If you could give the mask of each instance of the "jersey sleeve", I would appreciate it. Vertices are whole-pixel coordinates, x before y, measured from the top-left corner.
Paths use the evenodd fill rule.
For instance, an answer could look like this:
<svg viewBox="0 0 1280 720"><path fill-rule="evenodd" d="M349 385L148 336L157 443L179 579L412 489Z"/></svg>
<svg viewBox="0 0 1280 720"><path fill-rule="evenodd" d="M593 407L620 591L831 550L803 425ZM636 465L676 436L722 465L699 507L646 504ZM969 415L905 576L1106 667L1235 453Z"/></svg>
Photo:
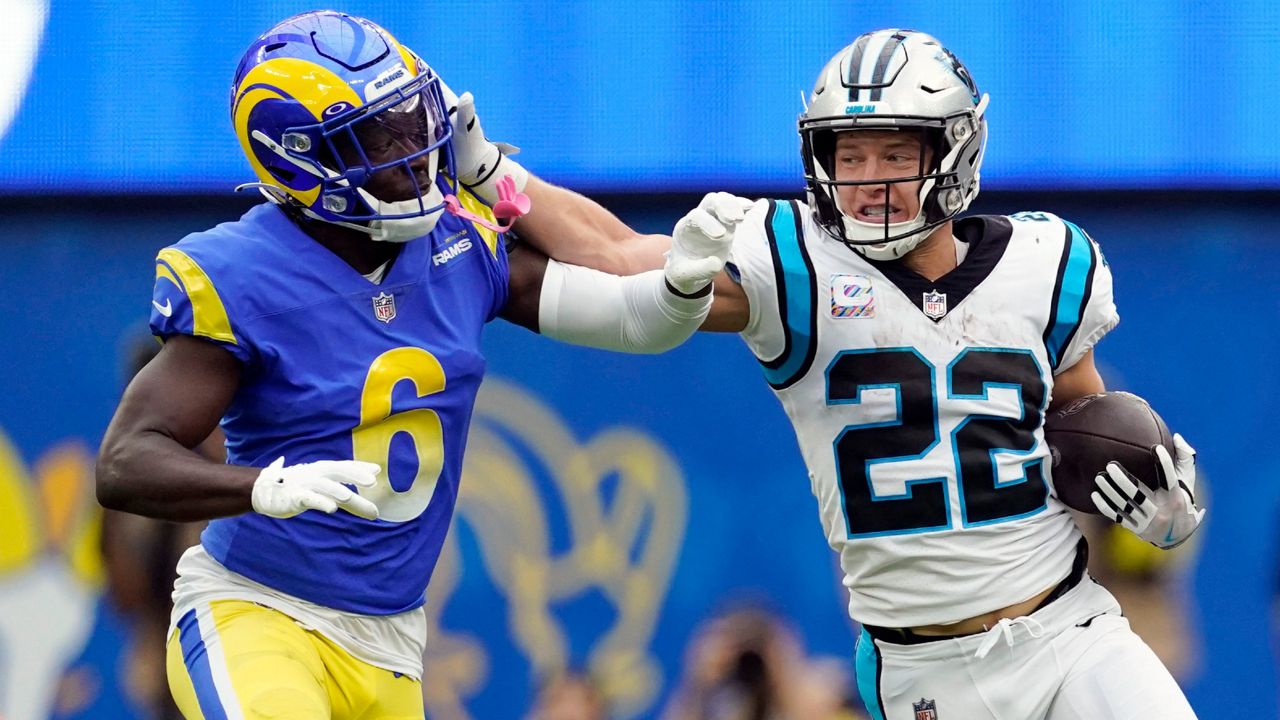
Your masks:
<svg viewBox="0 0 1280 720"><path fill-rule="evenodd" d="M1062 220L1066 230L1066 240L1056 278L1048 328L1046 332L1046 346L1056 374L1071 368L1111 330L1119 323L1119 317L1113 296L1113 279L1108 263L1099 246L1087 233L1071 222Z"/></svg>
<svg viewBox="0 0 1280 720"><path fill-rule="evenodd" d="M223 296L208 273L193 256L175 246L161 250L156 259L155 277L149 323L151 332L163 341L177 334L200 337L216 343L230 352L242 363L248 363L252 355L235 327Z"/></svg>
<svg viewBox="0 0 1280 720"><path fill-rule="evenodd" d="M731 257L739 281L747 295L750 307L748 324L741 334L760 362L766 381L775 389L785 389L805 376L815 357L817 332L817 284L814 266L808 252L805 232L807 211L804 205L796 201L771 200L756 205L739 227Z"/></svg>
<svg viewBox="0 0 1280 720"><path fill-rule="evenodd" d="M725 269L733 280L742 287L748 299L749 317L747 324L740 334L757 358L763 361L773 360L783 353L785 342L785 333L781 318L779 289L767 225L772 209L772 201L758 201L748 212L736 231L733 245Z"/></svg>

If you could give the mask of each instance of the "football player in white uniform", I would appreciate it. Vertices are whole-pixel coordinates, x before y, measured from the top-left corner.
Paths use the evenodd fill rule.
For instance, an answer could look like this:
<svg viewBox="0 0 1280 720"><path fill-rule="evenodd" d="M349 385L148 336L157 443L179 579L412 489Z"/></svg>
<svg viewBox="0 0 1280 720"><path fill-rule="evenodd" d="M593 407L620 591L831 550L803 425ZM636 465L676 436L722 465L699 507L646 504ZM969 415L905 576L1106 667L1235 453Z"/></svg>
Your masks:
<svg viewBox="0 0 1280 720"><path fill-rule="evenodd" d="M1118 323L1108 265L1094 240L1069 221L1041 212L956 219L978 193L988 101L960 61L930 35L890 28L862 35L825 65L799 123L809 203L775 200L754 202L715 192L677 224L674 234L684 248L735 236L727 272L717 280L713 309L702 329L741 332L793 424L830 545L839 555L850 597L849 614L863 626L856 653L859 688L872 719L1194 718L1190 704L1156 656L1131 630L1114 598L1085 572L1087 548L1072 517L1053 494L1043 423L1047 409L1105 388L1093 361L1093 346ZM1177 458L1157 450L1166 490L1141 490L1117 463L1098 479L1094 500L1103 512L1163 548L1189 538L1204 514L1194 504L1194 452L1179 435Z"/></svg>

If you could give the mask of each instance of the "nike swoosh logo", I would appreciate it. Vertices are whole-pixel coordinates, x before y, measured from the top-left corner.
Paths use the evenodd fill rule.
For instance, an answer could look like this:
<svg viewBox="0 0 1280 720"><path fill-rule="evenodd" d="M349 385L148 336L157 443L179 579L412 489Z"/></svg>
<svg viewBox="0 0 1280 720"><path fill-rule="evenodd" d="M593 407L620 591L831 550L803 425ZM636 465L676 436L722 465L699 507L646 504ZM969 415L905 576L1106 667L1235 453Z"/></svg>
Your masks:
<svg viewBox="0 0 1280 720"><path fill-rule="evenodd" d="M167 299L163 306L154 300L152 302L153 305L159 313L166 317L170 317L172 314L171 300Z"/></svg>

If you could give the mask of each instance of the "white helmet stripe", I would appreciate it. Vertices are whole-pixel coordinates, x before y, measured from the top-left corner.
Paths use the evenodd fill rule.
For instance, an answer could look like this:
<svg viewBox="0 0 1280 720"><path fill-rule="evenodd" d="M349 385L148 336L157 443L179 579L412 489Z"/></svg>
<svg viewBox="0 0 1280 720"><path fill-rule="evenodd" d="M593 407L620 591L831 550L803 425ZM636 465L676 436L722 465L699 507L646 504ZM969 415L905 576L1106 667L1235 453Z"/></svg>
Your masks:
<svg viewBox="0 0 1280 720"><path fill-rule="evenodd" d="M862 58L858 72L858 85L862 86L858 92L858 101L868 102L871 100L871 91L866 86L870 85L881 55L887 45L897 31L896 29L877 31L871 37ZM901 41L894 41L895 47Z"/></svg>
<svg viewBox="0 0 1280 720"><path fill-rule="evenodd" d="M856 39L851 55L848 68L846 70L844 84L850 88L848 99L851 103L859 99L855 97L856 93L857 78L870 36L865 34Z"/></svg>

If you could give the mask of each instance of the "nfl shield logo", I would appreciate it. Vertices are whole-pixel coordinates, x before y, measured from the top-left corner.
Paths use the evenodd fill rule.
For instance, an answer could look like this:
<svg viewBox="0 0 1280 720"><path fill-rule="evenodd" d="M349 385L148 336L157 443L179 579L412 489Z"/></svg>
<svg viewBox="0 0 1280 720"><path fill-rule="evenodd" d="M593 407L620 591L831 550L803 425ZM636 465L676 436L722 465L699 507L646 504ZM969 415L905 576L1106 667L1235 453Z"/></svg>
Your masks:
<svg viewBox="0 0 1280 720"><path fill-rule="evenodd" d="M372 298L373 307L376 319L385 323L389 323L396 315L395 301L393 295L389 295L384 292L380 292L379 295Z"/></svg>
<svg viewBox="0 0 1280 720"><path fill-rule="evenodd" d="M937 720L938 717L934 700L926 700L922 698L919 702L913 703L913 707L915 715L915 720Z"/></svg>
<svg viewBox="0 0 1280 720"><path fill-rule="evenodd" d="M937 290L923 293L923 311L929 318L938 319L946 315L947 311L947 298L946 294L935 292Z"/></svg>

